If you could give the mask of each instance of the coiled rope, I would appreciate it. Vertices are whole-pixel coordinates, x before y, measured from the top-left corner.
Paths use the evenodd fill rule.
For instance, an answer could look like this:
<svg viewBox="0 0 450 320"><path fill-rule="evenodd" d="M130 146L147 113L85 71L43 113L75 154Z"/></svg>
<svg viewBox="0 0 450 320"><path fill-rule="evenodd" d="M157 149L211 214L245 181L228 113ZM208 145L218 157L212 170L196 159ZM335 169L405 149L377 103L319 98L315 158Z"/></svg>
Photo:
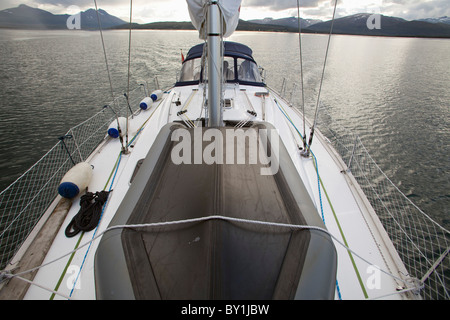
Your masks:
<svg viewBox="0 0 450 320"><path fill-rule="evenodd" d="M65 230L65 235L68 237L73 237L82 231L87 232L92 230L96 228L100 220L103 208L103 206L106 202L110 191L102 191L93 193L91 192L86 192L80 199L80 211L76 214L68 225Z"/></svg>

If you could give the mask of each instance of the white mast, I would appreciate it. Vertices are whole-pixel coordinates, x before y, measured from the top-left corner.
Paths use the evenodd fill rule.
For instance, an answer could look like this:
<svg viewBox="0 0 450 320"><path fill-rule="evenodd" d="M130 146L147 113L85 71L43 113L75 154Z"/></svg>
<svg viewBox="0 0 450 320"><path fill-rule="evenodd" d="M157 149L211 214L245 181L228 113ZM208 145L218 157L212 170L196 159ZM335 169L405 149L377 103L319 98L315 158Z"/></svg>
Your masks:
<svg viewBox="0 0 450 320"><path fill-rule="evenodd" d="M207 19L207 47L208 69L208 112L209 118L207 124L208 127L218 127L222 126L222 85L221 81L222 69L222 53L223 41L221 32L222 32L221 24L222 16L218 6L217 1L211 1L211 2L208 8Z"/></svg>
<svg viewBox="0 0 450 320"><path fill-rule="evenodd" d="M188 5L191 20L194 26L199 32L200 38L208 41L207 42L208 72L208 112L209 118L207 124L210 127L217 127L222 126L222 86L221 79L222 81L223 55L222 49L223 47L223 37L227 37L231 35L238 25L241 0L228 0L224 1L216 0L186 0Z"/></svg>

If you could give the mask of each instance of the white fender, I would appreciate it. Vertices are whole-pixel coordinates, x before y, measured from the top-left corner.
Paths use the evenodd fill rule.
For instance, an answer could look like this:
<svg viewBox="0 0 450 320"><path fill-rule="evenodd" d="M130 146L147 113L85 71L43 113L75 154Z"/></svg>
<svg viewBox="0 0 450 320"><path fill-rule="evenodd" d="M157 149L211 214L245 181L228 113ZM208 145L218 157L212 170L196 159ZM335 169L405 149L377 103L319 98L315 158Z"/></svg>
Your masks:
<svg viewBox="0 0 450 320"><path fill-rule="evenodd" d="M93 174L93 170L90 164L85 162L81 162L73 167L64 175L58 188L58 192L62 197L70 199L74 197L80 193L80 191L85 190L88 186L91 180Z"/></svg>
<svg viewBox="0 0 450 320"><path fill-rule="evenodd" d="M163 91L161 90L155 90L150 96L150 97L153 101L157 101L161 99L163 95Z"/></svg>
<svg viewBox="0 0 450 320"><path fill-rule="evenodd" d="M142 110L146 110L151 107L152 103L153 103L153 99L151 97L147 97L143 99L140 103L140 107Z"/></svg>
<svg viewBox="0 0 450 320"><path fill-rule="evenodd" d="M118 138L119 136L119 132L117 122L119 122L120 127L121 131L121 135L124 136L125 135L127 126L126 119L125 117L119 117L119 118L114 120L110 125L108 128L108 135L113 138Z"/></svg>

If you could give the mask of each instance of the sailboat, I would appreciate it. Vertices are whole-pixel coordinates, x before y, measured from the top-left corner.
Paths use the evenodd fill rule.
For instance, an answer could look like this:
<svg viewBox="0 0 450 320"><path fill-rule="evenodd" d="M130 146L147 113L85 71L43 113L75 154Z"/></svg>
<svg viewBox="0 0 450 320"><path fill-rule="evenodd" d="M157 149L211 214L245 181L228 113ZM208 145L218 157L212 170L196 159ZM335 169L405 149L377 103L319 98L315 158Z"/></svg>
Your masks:
<svg viewBox="0 0 450 320"><path fill-rule="evenodd" d="M190 49L184 58L177 82L171 88L150 92L145 84L125 95L125 116L114 110L114 102L64 136L56 147L20 179L25 179L57 152L62 164L52 170L52 176L38 192L28 190L31 199L20 206L15 203L15 196L20 199L17 182L2 193L2 242L1 299L150 299L154 300L335 299L426 299L425 285L435 276L441 284L442 297L447 298L446 278L436 271L448 258L449 247L445 244L420 278L412 272L398 248L399 244L392 241L375 209L349 168L352 161L357 162L356 156L345 162L327 137L297 108L264 82L260 67L254 59L252 49L244 44L223 40L235 31L239 18L241 0L213 1L187 0L192 22L204 41ZM33 218L24 232L24 217ZM444 240L449 232L440 227Z"/></svg>

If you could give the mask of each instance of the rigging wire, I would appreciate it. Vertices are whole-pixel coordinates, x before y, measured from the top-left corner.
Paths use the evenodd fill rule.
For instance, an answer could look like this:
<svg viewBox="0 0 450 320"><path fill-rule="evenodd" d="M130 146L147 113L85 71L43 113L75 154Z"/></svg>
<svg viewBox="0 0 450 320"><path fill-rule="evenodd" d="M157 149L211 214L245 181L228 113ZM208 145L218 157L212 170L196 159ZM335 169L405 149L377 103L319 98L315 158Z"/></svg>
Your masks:
<svg viewBox="0 0 450 320"><path fill-rule="evenodd" d="M107 73L108 78L109 82L110 88L113 104L116 103L111 77L109 65L106 50L100 18L98 11L97 1L95 0L94 0L95 8L96 15L100 33L101 40L104 56ZM117 126L119 131L119 135L122 146L122 148L124 148L123 143L121 136L121 130L119 122L118 116L114 111L112 106L111 108L116 116Z"/></svg>
<svg viewBox="0 0 450 320"><path fill-rule="evenodd" d="M96 15L99 27L99 28L101 39L103 50L105 61L107 72L108 77L110 86L111 96L112 94L113 103L115 100L114 92L113 88L112 83L109 66L104 40L103 36L102 27L100 20L99 14L98 12L98 8L96 0L94 0Z"/></svg>
<svg viewBox="0 0 450 320"><path fill-rule="evenodd" d="M131 43L132 25L132 10L133 2L134 1L130 0L130 14L129 33L129 38L128 57L128 65L127 84L127 95L129 95L130 91L130 77L131 59Z"/></svg>
<svg viewBox="0 0 450 320"><path fill-rule="evenodd" d="M305 151L307 147L306 144L306 128L305 113L305 109L304 88L304 83L303 66L302 51L301 30L300 11L300 7L299 0L297 0L297 10L298 26L299 48L300 69L301 81L302 106L303 122L303 137L302 135L303 147Z"/></svg>
<svg viewBox="0 0 450 320"><path fill-rule="evenodd" d="M129 103L130 83L130 79L131 59L131 44L132 24L132 12L133 2L134 1L130 0L130 12L129 33L129 37L128 56L128 60L127 81L127 91L126 98L129 109L130 107ZM126 120L127 118L126 125L126 148L125 152L128 153L128 135L129 117L128 108L127 111L127 115Z"/></svg>
<svg viewBox="0 0 450 320"><path fill-rule="evenodd" d="M304 155L309 157L311 145L313 140L314 132L317 121L318 114L320 103L320 99L325 71L327 62L330 43L331 37L333 30L334 23L337 5L337 0L335 0L333 14L332 18L331 23L326 50L324 61L321 78L319 90L316 104L315 113L313 124L311 128L309 141L308 143L308 147Z"/></svg>

